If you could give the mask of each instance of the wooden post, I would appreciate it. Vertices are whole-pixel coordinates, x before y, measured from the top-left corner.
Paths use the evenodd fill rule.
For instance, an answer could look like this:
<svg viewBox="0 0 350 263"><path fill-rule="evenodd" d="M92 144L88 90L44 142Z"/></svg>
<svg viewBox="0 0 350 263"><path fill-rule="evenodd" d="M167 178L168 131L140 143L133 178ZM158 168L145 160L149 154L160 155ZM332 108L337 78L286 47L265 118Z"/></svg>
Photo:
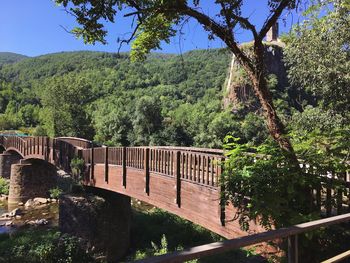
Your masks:
<svg viewBox="0 0 350 263"><path fill-rule="evenodd" d="M220 212L219 210L220 217L220 221L222 226L225 226L225 221L226 217L225 213L226 203L224 196L222 193L225 193L225 185L223 181L222 183L219 177L222 175L223 169L224 158L221 158L220 161L219 165L218 163L217 178L217 183L220 184L220 197L219 195L220 201Z"/></svg>
<svg viewBox="0 0 350 263"><path fill-rule="evenodd" d="M44 159L46 160L46 155L45 150L46 146L45 148L45 141L46 143L45 137L41 137L41 145L42 143L41 147L42 145L41 149L41 153Z"/></svg>
<svg viewBox="0 0 350 263"><path fill-rule="evenodd" d="M50 138L48 137L46 137L46 152L45 159L48 163L50 160L49 161L50 156Z"/></svg>
<svg viewBox="0 0 350 263"><path fill-rule="evenodd" d="M105 169L104 173L105 171L105 182L108 183L108 146L106 146L105 149L105 167L104 171Z"/></svg>
<svg viewBox="0 0 350 263"><path fill-rule="evenodd" d="M38 137L37 140L37 154L40 155L40 137Z"/></svg>
<svg viewBox="0 0 350 263"><path fill-rule="evenodd" d="M298 263L298 235L288 236L288 263Z"/></svg>
<svg viewBox="0 0 350 263"><path fill-rule="evenodd" d="M54 137L52 140L52 158L53 164L57 165L56 164L56 140Z"/></svg>
<svg viewBox="0 0 350 263"><path fill-rule="evenodd" d="M90 160L91 158L90 169L91 170L90 179L93 180L94 178L94 148L92 144L91 151L91 156Z"/></svg>
<svg viewBox="0 0 350 263"><path fill-rule="evenodd" d="M123 178L122 180L122 184L124 187L125 189L126 187L126 147L123 147L122 162L122 174Z"/></svg>
<svg viewBox="0 0 350 263"><path fill-rule="evenodd" d="M145 178L145 192L146 192L148 196L150 191L149 185L150 183L150 175L149 158L149 148L145 148L144 151L144 162Z"/></svg>
<svg viewBox="0 0 350 263"><path fill-rule="evenodd" d="M181 162L180 164L181 152L179 151L177 151L175 157L175 171L176 189L176 204L179 206L177 207L181 207Z"/></svg>

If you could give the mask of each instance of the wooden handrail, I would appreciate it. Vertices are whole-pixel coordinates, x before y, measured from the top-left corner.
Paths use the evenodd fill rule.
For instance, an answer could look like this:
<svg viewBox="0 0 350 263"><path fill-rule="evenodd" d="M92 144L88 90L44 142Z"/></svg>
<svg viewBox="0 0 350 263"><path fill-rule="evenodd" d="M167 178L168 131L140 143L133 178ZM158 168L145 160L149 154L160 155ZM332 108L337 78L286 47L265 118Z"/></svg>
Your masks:
<svg viewBox="0 0 350 263"><path fill-rule="evenodd" d="M292 226L291 227L278 229L265 232L224 241L207 244L186 249L182 251L178 251L171 253L146 259L137 261L135 262L144 263L158 263L167 262L169 263L182 262L202 257L214 255L236 249L268 241L297 235L309 231L322 227L324 227L340 223L350 221L350 213L340 215L323 219L313 221Z"/></svg>
<svg viewBox="0 0 350 263"><path fill-rule="evenodd" d="M345 259L350 257L350 250L347 251L342 253L336 256L322 262L320 263L332 263L339 262Z"/></svg>

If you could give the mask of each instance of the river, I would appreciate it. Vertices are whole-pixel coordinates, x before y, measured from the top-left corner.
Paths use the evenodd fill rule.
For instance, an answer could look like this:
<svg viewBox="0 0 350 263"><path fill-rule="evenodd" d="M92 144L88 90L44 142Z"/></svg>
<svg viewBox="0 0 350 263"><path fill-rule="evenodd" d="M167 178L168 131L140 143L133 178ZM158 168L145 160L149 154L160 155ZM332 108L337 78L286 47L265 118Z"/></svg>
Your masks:
<svg viewBox="0 0 350 263"><path fill-rule="evenodd" d="M58 203L53 203L45 205L41 205L34 208L29 208L27 209L22 206L11 206L10 208L6 202L0 202L0 215L12 211L13 209L18 208L22 211L20 219L11 218L13 219L0 220L0 223L8 221L13 221L13 226L0 226L0 233L8 233L16 230L16 228L24 226L28 224L28 222L33 221L39 219L46 219L48 222L47 226L53 227L58 225L58 220L59 216L58 209Z"/></svg>

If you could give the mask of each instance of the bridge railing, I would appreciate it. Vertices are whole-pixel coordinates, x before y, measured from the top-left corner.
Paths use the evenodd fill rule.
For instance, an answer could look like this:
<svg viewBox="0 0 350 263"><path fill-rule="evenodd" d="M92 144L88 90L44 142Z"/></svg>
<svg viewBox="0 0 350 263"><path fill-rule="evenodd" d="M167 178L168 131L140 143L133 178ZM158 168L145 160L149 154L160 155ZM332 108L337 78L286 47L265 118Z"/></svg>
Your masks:
<svg viewBox="0 0 350 263"><path fill-rule="evenodd" d="M137 261L139 263L155 263L184 262L195 259L212 256L232 250L260 243L288 237L288 263L299 263L299 258L298 235L316 229L350 221L350 213L347 214L341 215L313 221L292 226L291 227L278 229L256 234L218 242L208 244L190 248L184 250L153 257ZM340 260L350 256L350 253L346 253ZM337 261L326 261L329 262L339 262Z"/></svg>
<svg viewBox="0 0 350 263"><path fill-rule="evenodd" d="M173 177L174 175L175 177L175 170L176 164L175 155L174 151L170 149L170 150L162 148L150 148L149 151L150 151L149 162L149 169L151 172L160 174Z"/></svg>
<svg viewBox="0 0 350 263"><path fill-rule="evenodd" d="M180 180L202 185L208 187L218 187L219 178L222 172L223 150L182 147L169 147L165 146L155 147L112 147L82 148L79 146L72 145L72 141L88 143L88 141L82 139L68 138L66 141L61 138L57 139L51 139L47 137L32 137L0 136L0 143L7 148L11 147L17 149L20 154L34 158L42 158L46 160L51 161L58 166L69 170L71 159L80 154L86 164L93 164L116 165L145 170L145 174L154 173L163 176L180 178ZM324 175L314 175L320 179L318 185L312 191L316 204L320 211L324 212L327 216L334 214L340 214L346 211L350 211L349 192L350 194L350 173L337 173L333 171L329 171ZM307 174L312 175L311 171L307 171Z"/></svg>
<svg viewBox="0 0 350 263"><path fill-rule="evenodd" d="M180 151L180 170L181 178L189 181L208 186L218 187L219 178L222 172L222 162L224 161L224 157L221 155L216 155L204 153L185 151Z"/></svg>
<svg viewBox="0 0 350 263"><path fill-rule="evenodd" d="M59 137L55 139L67 142L79 148L85 149L87 148L91 148L93 145L92 141L87 140L85 139L73 137Z"/></svg>
<svg viewBox="0 0 350 263"><path fill-rule="evenodd" d="M82 157L87 164L107 164L124 166L131 168L148 170L145 173L153 173L174 178L178 175L182 180L210 187L217 187L222 170L222 163L224 159L221 151L210 153L210 149L205 149L202 153L198 147L192 152L190 148L162 147L100 147L89 149L81 149Z"/></svg>

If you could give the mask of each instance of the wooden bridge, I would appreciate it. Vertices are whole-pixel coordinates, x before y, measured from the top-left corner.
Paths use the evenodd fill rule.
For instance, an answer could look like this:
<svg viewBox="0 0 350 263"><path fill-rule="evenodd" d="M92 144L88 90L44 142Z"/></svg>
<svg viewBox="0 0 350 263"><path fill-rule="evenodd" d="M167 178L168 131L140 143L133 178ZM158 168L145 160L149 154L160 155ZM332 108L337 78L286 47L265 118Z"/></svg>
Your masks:
<svg viewBox="0 0 350 263"><path fill-rule="evenodd" d="M22 159L40 159L53 164L57 167L69 172L71 160L75 157L83 158L85 164L85 168L83 180L84 184L90 186L112 191L138 199L187 219L227 238L232 238L248 234L241 230L237 220L232 220L235 214L235 208L230 204L222 204L220 196L220 186L219 182L222 171L222 162L224 158L223 150L181 147L95 147L91 141L78 138L64 137L59 138L35 137L0 136L0 145L9 153L14 152L20 155ZM335 175L322 177L321 183L318 188L313 190L316 202L320 210L328 216L336 214L341 214L350 210L350 174ZM252 221L250 234L265 231L260 227L256 226ZM345 186L334 191L334 184L341 184Z"/></svg>
<svg viewBox="0 0 350 263"><path fill-rule="evenodd" d="M25 159L39 159L44 160L66 171L70 171L70 163L73 158L78 157L84 160L86 168L83 180L85 185L105 189L136 198L189 220L223 236L230 238L248 234L240 229L238 222L231 220L234 215L234 208L230 205L221 205L219 179L222 172L223 150L181 147L96 147L89 141L83 139L66 137L57 138L37 137L0 136L0 143L7 152L15 152ZM259 232L264 230L253 226L252 232Z"/></svg>

